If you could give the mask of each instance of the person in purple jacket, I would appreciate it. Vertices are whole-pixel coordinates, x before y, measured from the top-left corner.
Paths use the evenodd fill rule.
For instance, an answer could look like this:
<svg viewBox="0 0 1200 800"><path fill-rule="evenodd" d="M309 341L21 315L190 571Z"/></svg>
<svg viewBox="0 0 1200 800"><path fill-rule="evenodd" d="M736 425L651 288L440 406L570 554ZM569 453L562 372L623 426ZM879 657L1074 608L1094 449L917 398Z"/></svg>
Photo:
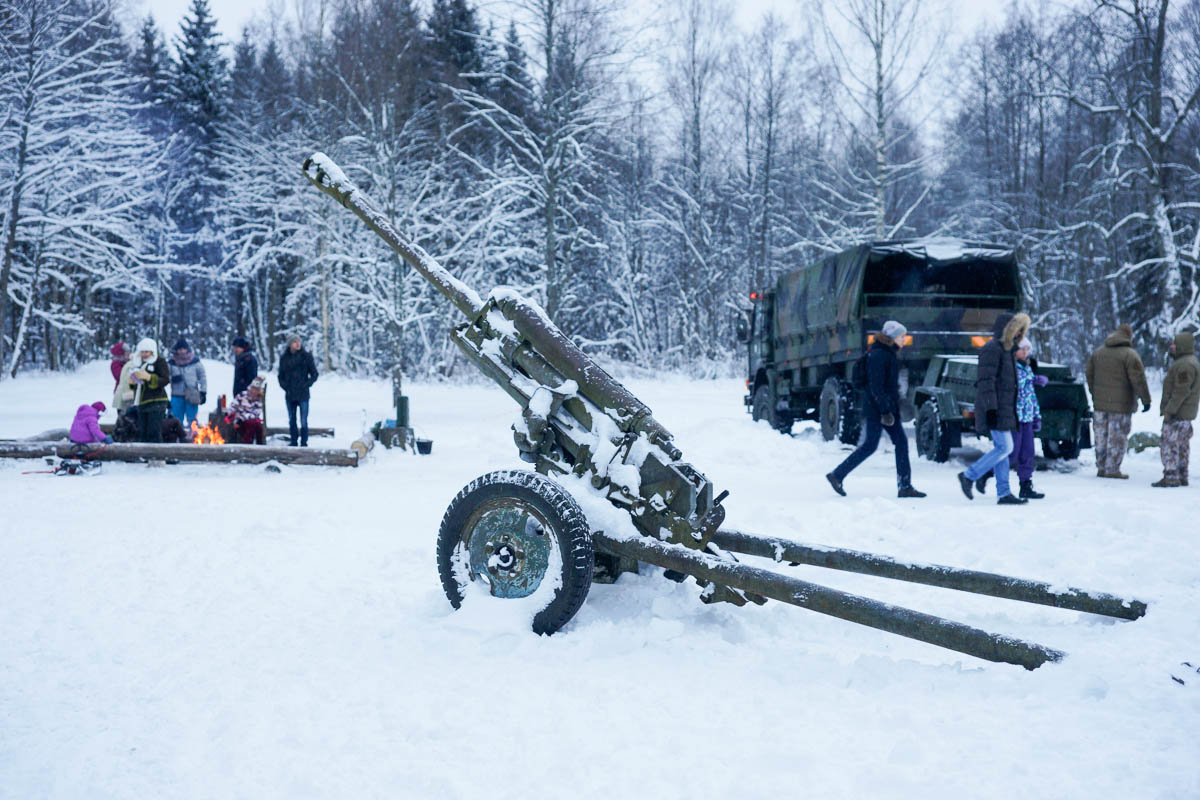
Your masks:
<svg viewBox="0 0 1200 800"><path fill-rule="evenodd" d="M1017 470L1020 483L1019 497L1023 499L1042 499L1046 495L1034 489L1032 479L1035 466L1035 450L1036 434L1042 428L1042 418L1035 388L1047 385L1047 376L1035 374L1030 358L1034 347L1027 337L1020 341L1016 354L1017 394L1017 413L1018 427L1014 435L1014 448L1010 458L1010 466Z"/></svg>
<svg viewBox="0 0 1200 800"><path fill-rule="evenodd" d="M107 409L103 402L98 401L89 405L81 405L77 410L69 432L69 438L73 443L84 444L99 442L110 444L114 441L111 436L104 433L99 424L99 416Z"/></svg>

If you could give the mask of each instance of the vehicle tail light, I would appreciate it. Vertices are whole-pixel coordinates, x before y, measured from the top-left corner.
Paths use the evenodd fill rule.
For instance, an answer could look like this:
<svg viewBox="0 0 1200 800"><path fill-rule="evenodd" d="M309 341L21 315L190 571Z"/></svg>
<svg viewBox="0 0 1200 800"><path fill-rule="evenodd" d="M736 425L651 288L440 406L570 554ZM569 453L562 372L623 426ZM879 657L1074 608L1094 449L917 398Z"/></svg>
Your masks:
<svg viewBox="0 0 1200 800"><path fill-rule="evenodd" d="M982 348L993 337L981 336L975 335L977 336L971 336L971 343L974 347L978 348Z"/></svg>
<svg viewBox="0 0 1200 800"><path fill-rule="evenodd" d="M962 415L965 418L969 419L973 419L976 413L972 410L963 410Z"/></svg>

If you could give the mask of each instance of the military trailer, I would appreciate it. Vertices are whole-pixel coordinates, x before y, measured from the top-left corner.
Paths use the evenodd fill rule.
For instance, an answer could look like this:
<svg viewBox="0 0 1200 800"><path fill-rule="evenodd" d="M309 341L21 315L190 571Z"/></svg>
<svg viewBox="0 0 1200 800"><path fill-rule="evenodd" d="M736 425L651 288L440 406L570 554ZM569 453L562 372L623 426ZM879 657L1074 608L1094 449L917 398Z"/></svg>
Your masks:
<svg viewBox="0 0 1200 800"><path fill-rule="evenodd" d="M975 435L974 407L978 360L977 355L939 355L931 359L924 382L911 391L916 408L915 437L918 454L937 462L948 461L951 448L962 446L962 434ZM1044 457L1074 459L1081 449L1091 447L1090 412L1083 384L1072 376L1067 366L1042 362L1037 365L1037 373L1050 379L1048 385L1035 389L1042 414L1042 427L1036 435L1041 439Z"/></svg>
<svg viewBox="0 0 1200 800"><path fill-rule="evenodd" d="M961 446L963 433L974 433L973 412L976 354L991 337L997 316L1021 308L1019 269L1014 253L1004 246L947 239L868 241L781 276L772 288L751 294L752 307L746 332L748 346L747 407L755 420L763 419L782 432L789 432L795 420L819 420L824 438L854 444L861 434L861 398L852 381L853 370L888 319L898 319L909 329L901 356L902 419L917 419L919 453L935 460L946 460L950 447ZM1044 410L1043 447L1047 456L1075 457L1080 447L1091 446L1086 422L1090 415L1082 388L1063 367L1053 367L1052 384L1037 391Z"/></svg>

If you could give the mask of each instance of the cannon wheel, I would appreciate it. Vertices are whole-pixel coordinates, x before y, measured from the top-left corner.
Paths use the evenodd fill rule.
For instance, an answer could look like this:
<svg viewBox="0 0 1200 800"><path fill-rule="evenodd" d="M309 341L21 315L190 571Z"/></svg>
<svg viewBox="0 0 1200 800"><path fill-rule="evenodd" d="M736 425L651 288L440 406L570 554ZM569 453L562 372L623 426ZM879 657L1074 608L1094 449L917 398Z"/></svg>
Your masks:
<svg viewBox="0 0 1200 800"><path fill-rule="evenodd" d="M784 417L776 410L770 387L763 383L754 392L752 403L752 420L765 420L774 428L782 433L790 434L793 422L790 417Z"/></svg>
<svg viewBox="0 0 1200 800"><path fill-rule="evenodd" d="M459 608L468 594L468 585L474 583L491 597L503 599L535 598L543 604L533 617L532 630L539 634L551 634L562 628L582 606L591 585L594 555L592 539L586 516L568 492L546 476L529 471L507 470L485 474L465 486L451 502L443 517L437 543L438 570L445 593L453 608Z"/></svg>
<svg viewBox="0 0 1200 800"><path fill-rule="evenodd" d="M819 418L823 438L828 442L836 438L843 443L853 445L857 443L861 428L860 416L854 402L854 391L849 383L836 377L830 377L823 384L819 401Z"/></svg>
<svg viewBox="0 0 1200 800"><path fill-rule="evenodd" d="M939 408L936 400L930 399L920 406L917 413L915 434L918 454L937 463L944 463L949 459L950 447L950 438L946 423L941 421Z"/></svg>

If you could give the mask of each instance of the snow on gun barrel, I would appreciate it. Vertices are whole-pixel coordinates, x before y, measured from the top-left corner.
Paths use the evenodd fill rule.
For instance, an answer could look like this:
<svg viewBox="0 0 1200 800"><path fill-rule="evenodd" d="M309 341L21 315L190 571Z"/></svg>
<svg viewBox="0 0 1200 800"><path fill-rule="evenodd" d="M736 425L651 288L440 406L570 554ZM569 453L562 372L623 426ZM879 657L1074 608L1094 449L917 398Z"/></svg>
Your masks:
<svg viewBox="0 0 1200 800"><path fill-rule="evenodd" d="M708 479L687 463L667 432L636 397L589 358L553 324L539 306L508 287L495 288L485 300L452 276L421 248L401 235L329 157L317 152L303 163L305 177L354 213L468 317L450 332L465 356L519 404L523 414L512 427L520 456L538 470L493 472L469 483L447 508L438 537L438 566L445 593L456 609L469 595L535 601L532 629L549 634L564 626L580 607L591 583L595 548L620 570L641 561L695 577L705 602L761 603L770 598L984 659L1033 667L1062 657L1058 651L739 563L728 551L754 555L774 553L780 542L742 534L714 541L725 512ZM984 593L983 584L1010 581L1007 577L975 573L950 588ZM615 514L641 534L632 538L618 530L592 531L587 519L613 521ZM584 479L592 492L573 497L552 476L570 485ZM1048 602L1045 587L1033 587L1025 596L1003 595L1033 602ZM876 570L868 554L856 554L861 571ZM580 508L581 499L592 511L586 516Z"/></svg>

